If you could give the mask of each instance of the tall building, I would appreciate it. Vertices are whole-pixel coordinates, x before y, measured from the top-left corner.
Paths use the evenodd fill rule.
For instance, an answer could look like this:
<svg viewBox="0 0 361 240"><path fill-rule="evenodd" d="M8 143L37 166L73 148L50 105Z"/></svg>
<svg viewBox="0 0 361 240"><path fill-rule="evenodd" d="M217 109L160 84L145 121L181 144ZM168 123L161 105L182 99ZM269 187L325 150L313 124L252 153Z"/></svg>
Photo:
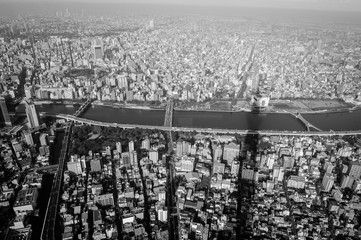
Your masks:
<svg viewBox="0 0 361 240"><path fill-rule="evenodd" d="M351 177L346 175L343 175L341 182L341 189L343 189L347 187L350 188L352 187L354 180L355 179Z"/></svg>
<svg viewBox="0 0 361 240"><path fill-rule="evenodd" d="M32 134L30 131L28 131L24 133L25 140L27 144L31 146L34 145L34 142Z"/></svg>
<svg viewBox="0 0 361 240"><path fill-rule="evenodd" d="M232 142L224 146L223 155L223 159L226 160L229 165L231 165L232 161L239 156L240 149L240 145Z"/></svg>
<svg viewBox="0 0 361 240"><path fill-rule="evenodd" d="M358 180L354 181L352 188L352 190L356 192L357 193L359 193L361 189L361 180L360 179L356 179Z"/></svg>
<svg viewBox="0 0 361 240"><path fill-rule="evenodd" d="M317 49L319 52L322 48L322 41L320 38L317 43Z"/></svg>
<svg viewBox="0 0 361 240"><path fill-rule="evenodd" d="M142 148L148 150L150 149L150 142L149 138L145 138L142 142Z"/></svg>
<svg viewBox="0 0 361 240"><path fill-rule="evenodd" d="M135 151L134 150L134 143L135 142L131 141L129 143L129 152Z"/></svg>
<svg viewBox="0 0 361 240"><path fill-rule="evenodd" d="M33 86L25 85L25 95L27 99L30 99L34 97L35 95L35 90Z"/></svg>
<svg viewBox="0 0 361 240"><path fill-rule="evenodd" d="M326 162L324 165L324 169L326 172L327 173L331 173L334 167L332 163L330 162Z"/></svg>
<svg viewBox="0 0 361 240"><path fill-rule="evenodd" d="M40 136L40 142L41 146L47 146L49 142L48 139L48 134L42 133Z"/></svg>
<svg viewBox="0 0 361 240"><path fill-rule="evenodd" d="M236 177L239 173L240 166L240 162L236 160L232 162L231 169L231 174L236 175Z"/></svg>
<svg viewBox="0 0 361 240"><path fill-rule="evenodd" d="M242 179L244 179L249 181L253 181L255 172L254 173L254 169L246 168L242 168L242 177L241 175Z"/></svg>
<svg viewBox="0 0 361 240"><path fill-rule="evenodd" d="M213 167L213 174L217 173L224 174L225 166L225 164L221 163L214 162Z"/></svg>
<svg viewBox="0 0 361 240"><path fill-rule="evenodd" d="M288 180L287 183L287 187L301 189L305 187L305 177L301 176L292 175Z"/></svg>
<svg viewBox="0 0 361 240"><path fill-rule="evenodd" d="M12 143L13 148L15 152L22 152L23 151L22 144L18 142L15 140L13 140Z"/></svg>
<svg viewBox="0 0 361 240"><path fill-rule="evenodd" d="M273 170L272 180L278 179L278 178L280 171L280 166L278 165L274 165Z"/></svg>
<svg viewBox="0 0 361 240"><path fill-rule="evenodd" d="M292 169L294 166L294 158L290 156L287 156L283 155L283 167L287 169L288 167L288 169Z"/></svg>
<svg viewBox="0 0 361 240"><path fill-rule="evenodd" d="M94 159L90 161L90 165L92 173L93 172L100 172L101 170L101 164L99 159Z"/></svg>
<svg viewBox="0 0 361 240"><path fill-rule="evenodd" d="M101 39L95 39L93 42L93 50L94 58L99 59L99 58L103 58L104 54L104 50L103 43Z"/></svg>
<svg viewBox="0 0 361 240"><path fill-rule="evenodd" d="M0 97L0 104L1 110L5 125L8 126L12 126L11 120L9 115L5 100L3 97Z"/></svg>
<svg viewBox="0 0 361 240"><path fill-rule="evenodd" d="M76 160L73 162L67 162L67 168L69 171L74 173L78 175L81 174L82 174L83 170L82 172L82 169L80 161Z"/></svg>
<svg viewBox="0 0 361 240"><path fill-rule="evenodd" d="M221 159L223 152L223 150L221 146L217 146L214 150L213 156L215 161L217 161Z"/></svg>
<svg viewBox="0 0 361 240"><path fill-rule="evenodd" d="M122 153L122 146L120 142L116 142L116 149L118 153Z"/></svg>
<svg viewBox="0 0 361 240"><path fill-rule="evenodd" d="M280 167L277 181L280 182L282 182L284 178L284 175L285 171L283 167Z"/></svg>
<svg viewBox="0 0 361 240"><path fill-rule="evenodd" d="M176 155L178 156L182 156L183 154L183 146L182 142L178 141L176 145Z"/></svg>
<svg viewBox="0 0 361 240"><path fill-rule="evenodd" d="M266 185L266 190L268 193L272 193L274 188L275 182L271 180L267 180Z"/></svg>
<svg viewBox="0 0 361 240"><path fill-rule="evenodd" d="M137 164L137 152L135 151L131 151L129 157L130 155L130 164L133 165Z"/></svg>
<svg viewBox="0 0 361 240"><path fill-rule="evenodd" d="M190 172L192 172L194 168L195 159L192 157L183 157L181 161L181 171Z"/></svg>
<svg viewBox="0 0 361 240"><path fill-rule="evenodd" d="M159 209L158 212L158 217L159 221L163 222L167 222L168 221L167 217L168 215L168 211L164 209Z"/></svg>
<svg viewBox="0 0 361 240"><path fill-rule="evenodd" d="M158 162L159 154L158 156L158 151L156 150L153 150L149 151L149 159L155 164L159 163Z"/></svg>
<svg viewBox="0 0 361 240"><path fill-rule="evenodd" d="M106 146L106 147L105 151L108 156L111 156L111 147L110 146Z"/></svg>
<svg viewBox="0 0 361 240"><path fill-rule="evenodd" d="M191 146L189 142L185 141L183 141L182 144L182 153L187 155L190 154L191 150Z"/></svg>
<svg viewBox="0 0 361 240"><path fill-rule="evenodd" d="M274 157L269 157L267 161L267 165L268 169L273 169L273 168L275 161Z"/></svg>
<svg viewBox="0 0 361 240"><path fill-rule="evenodd" d="M354 179L359 179L361 175L361 164L358 162L351 162L348 167L348 175L351 177L356 178Z"/></svg>
<svg viewBox="0 0 361 240"><path fill-rule="evenodd" d="M332 174L328 173L326 173L323 178L322 185L322 189L327 192L328 192L332 189L335 179L335 178Z"/></svg>
<svg viewBox="0 0 361 240"><path fill-rule="evenodd" d="M13 206L13 209L16 214L27 211L31 211L35 210L37 204L38 192L37 188L32 188L30 189L26 189L20 190L18 194L17 195L15 202Z"/></svg>
<svg viewBox="0 0 361 240"><path fill-rule="evenodd" d="M122 154L121 152L121 157L122 161L125 166L125 167L129 167L131 166L130 159L130 153L128 152L123 152Z"/></svg>
<svg viewBox="0 0 361 240"><path fill-rule="evenodd" d="M153 29L155 25L154 24L154 19L152 19L151 21L150 19L150 24L149 25L150 29Z"/></svg>
<svg viewBox="0 0 361 240"><path fill-rule="evenodd" d="M26 113L28 120L29 126L32 128L40 126L40 123L39 116L34 103L31 101L25 101Z"/></svg>
<svg viewBox="0 0 361 240"><path fill-rule="evenodd" d="M258 90L259 88L259 83L260 77L258 76L254 76L252 83L252 89L254 90Z"/></svg>

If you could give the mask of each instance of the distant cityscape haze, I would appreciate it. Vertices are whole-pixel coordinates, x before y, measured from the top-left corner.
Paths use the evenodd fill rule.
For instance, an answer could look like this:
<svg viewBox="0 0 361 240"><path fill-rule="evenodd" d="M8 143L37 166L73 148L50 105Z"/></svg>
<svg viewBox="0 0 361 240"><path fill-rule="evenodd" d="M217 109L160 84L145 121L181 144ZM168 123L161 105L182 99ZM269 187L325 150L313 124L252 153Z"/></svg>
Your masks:
<svg viewBox="0 0 361 240"><path fill-rule="evenodd" d="M361 12L361 1L355 0L104 0L106 1L98 0L50 0L18 0L14 1L8 0L0 0L0 3L10 3L15 6L19 3L39 3L37 2L46 3L88 3L86 4L95 3L115 3L120 4L124 3L131 4L147 4L186 5L215 6L229 6L250 7L275 8L298 9L326 10L337 11L352 11Z"/></svg>

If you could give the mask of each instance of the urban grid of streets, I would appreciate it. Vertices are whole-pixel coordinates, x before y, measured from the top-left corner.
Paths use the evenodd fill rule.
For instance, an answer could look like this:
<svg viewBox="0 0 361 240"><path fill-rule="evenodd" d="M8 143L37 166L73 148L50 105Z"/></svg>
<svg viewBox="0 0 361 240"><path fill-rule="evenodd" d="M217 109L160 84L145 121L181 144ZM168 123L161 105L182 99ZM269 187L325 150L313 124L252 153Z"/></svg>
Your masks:
<svg viewBox="0 0 361 240"><path fill-rule="evenodd" d="M313 126L297 112L325 109L353 108L360 104L361 38L358 24L343 26L335 24L316 25L291 22L283 23L202 17L180 18L171 17L95 16L59 9L56 14L45 16L2 17L0 23L0 105L4 126L1 130L0 191L0 239L250 239L361 239L361 138L357 129L353 132L323 132L321 126ZM306 125L308 132L287 133L267 131L245 131L241 134L227 130L178 128L173 127L173 108L188 110L203 110L288 111ZM109 105L165 109L164 126L142 126L101 123L80 117L92 105ZM76 102L82 105L72 114L40 118L37 105L55 103L67 104ZM25 104L26 121L17 113L18 105ZM310 128L321 132L310 132Z"/></svg>

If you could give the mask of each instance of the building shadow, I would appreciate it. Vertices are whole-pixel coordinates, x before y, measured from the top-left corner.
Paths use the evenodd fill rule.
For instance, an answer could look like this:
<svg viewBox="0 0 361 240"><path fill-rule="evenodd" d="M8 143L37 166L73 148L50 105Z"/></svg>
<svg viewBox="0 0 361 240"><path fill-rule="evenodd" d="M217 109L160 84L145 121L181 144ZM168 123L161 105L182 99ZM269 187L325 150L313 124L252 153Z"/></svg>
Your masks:
<svg viewBox="0 0 361 240"><path fill-rule="evenodd" d="M256 189L255 183L257 180L258 168L257 170L256 158L259 152L259 138L260 140L259 127L260 127L256 121L254 121L253 114L249 114L247 118L247 125L249 130L240 138L240 154L239 158L240 164L238 179L238 188L237 215L238 225L236 235L236 239L252 239L253 232L252 215L252 203L256 193Z"/></svg>

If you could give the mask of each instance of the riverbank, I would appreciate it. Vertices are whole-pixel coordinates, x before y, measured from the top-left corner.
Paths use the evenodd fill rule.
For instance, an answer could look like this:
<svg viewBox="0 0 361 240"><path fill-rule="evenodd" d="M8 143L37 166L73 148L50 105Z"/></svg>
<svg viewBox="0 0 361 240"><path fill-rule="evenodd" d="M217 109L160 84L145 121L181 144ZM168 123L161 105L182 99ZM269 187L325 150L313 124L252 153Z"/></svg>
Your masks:
<svg viewBox="0 0 361 240"><path fill-rule="evenodd" d="M304 100L292 100L282 99L280 100L271 100L269 106L265 109L261 111L253 111L249 105L243 104L244 107L233 107L233 109L216 109L201 107L190 106L186 108L174 107L174 110L179 111L189 111L216 112L235 113L244 112L261 113L259 114L268 113L283 113L288 112L306 114L329 113L353 111L356 110L361 109L361 106L343 102L339 100L318 100L314 99ZM152 105L145 102L144 104L130 103L106 102L96 100L92 102L92 106L104 106L116 108L150 110L165 110L165 103L157 105ZM63 105L68 108L82 104L84 100L45 100L43 101L35 101L35 104L40 106L52 104ZM243 101L247 104L247 100Z"/></svg>

